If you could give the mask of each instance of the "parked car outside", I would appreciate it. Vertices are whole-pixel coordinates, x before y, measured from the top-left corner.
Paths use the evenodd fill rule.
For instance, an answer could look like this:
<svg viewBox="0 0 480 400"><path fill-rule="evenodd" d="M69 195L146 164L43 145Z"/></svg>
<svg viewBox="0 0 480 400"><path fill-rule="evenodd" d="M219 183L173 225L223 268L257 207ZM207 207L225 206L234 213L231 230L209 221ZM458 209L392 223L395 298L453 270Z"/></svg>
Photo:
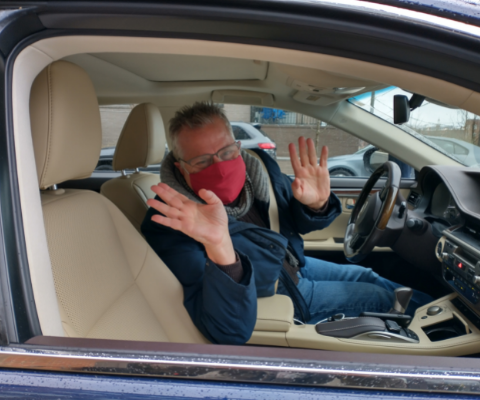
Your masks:
<svg viewBox="0 0 480 400"><path fill-rule="evenodd" d="M259 123L231 122L232 129L234 134L235 140L240 141L242 149L260 149L264 151L274 159L276 159L276 145L274 141L269 138L265 132L263 132Z"/></svg>
<svg viewBox="0 0 480 400"><path fill-rule="evenodd" d="M331 177L369 177L374 170L368 166L366 158L369 154L369 151L378 148L372 145L368 145L352 154L336 156L328 158L328 167ZM458 159L462 164L470 166L478 166L480 163L480 147L462 140L452 138L432 136L424 136L433 143L438 146L452 157ZM408 173L402 177L409 178L413 177L411 173ZM402 166L402 161L396 160L397 163Z"/></svg>
<svg viewBox="0 0 480 400"><path fill-rule="evenodd" d="M276 160L276 145L261 129L261 125L257 123L233 122L231 124L235 140L240 141L242 149L260 149L264 151ZM106 147L101 150L99 161L95 169L97 171L113 171L112 164L115 151L115 147ZM162 164L152 164L145 168L140 168L140 171L153 172L159 172L160 166ZM165 157L168 153L168 147L166 144Z"/></svg>
<svg viewBox="0 0 480 400"><path fill-rule="evenodd" d="M375 146L369 145L365 147L352 154L336 156L328 158L327 165L329 170L330 176L335 177L366 177L370 176L371 172L367 171L364 164L364 153Z"/></svg>

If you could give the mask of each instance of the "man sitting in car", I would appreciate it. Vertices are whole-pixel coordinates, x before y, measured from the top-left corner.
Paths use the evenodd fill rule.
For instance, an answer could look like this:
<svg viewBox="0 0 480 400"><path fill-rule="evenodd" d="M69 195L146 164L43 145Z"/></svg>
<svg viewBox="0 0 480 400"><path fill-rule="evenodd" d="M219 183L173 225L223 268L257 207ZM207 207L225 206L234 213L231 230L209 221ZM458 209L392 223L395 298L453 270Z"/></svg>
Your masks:
<svg viewBox="0 0 480 400"><path fill-rule="evenodd" d="M290 296L295 306L296 317L311 325L340 312L348 316L358 316L362 311L388 312L394 303L393 292L399 285L381 277L370 269L354 265L340 265L304 256L302 234L325 228L341 213L341 202L330 190L330 181L327 167L328 149L323 146L319 164L313 141L299 138L299 157L294 144L288 145L295 177L293 181L281 172L276 162L266 154L258 153L268 171L268 175L256 157L240 149L240 142L235 142L229 121L218 106L207 103L196 103L178 111L170 122L169 139L172 150L161 165L161 183L151 189L159 196L147 202L150 207L142 226L142 231L151 246L184 286L184 305L198 328L211 342L225 344L243 344L250 338L256 321L257 297L272 296L275 292L275 283L279 280L276 293ZM272 184L278 208L280 234L270 230L269 209L269 178ZM431 301L430 296L415 291L407 312L412 312L418 307Z"/></svg>

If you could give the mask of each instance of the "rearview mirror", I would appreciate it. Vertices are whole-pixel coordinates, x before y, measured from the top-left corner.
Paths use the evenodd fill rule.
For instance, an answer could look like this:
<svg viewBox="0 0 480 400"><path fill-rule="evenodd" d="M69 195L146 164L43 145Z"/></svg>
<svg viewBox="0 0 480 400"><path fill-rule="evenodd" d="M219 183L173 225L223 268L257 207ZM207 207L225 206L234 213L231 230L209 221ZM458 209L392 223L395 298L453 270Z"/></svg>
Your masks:
<svg viewBox="0 0 480 400"><path fill-rule="evenodd" d="M394 102L393 106L394 116L394 124L402 124L408 122L410 117L410 112L421 106L426 97L414 93L410 99L404 95L394 95Z"/></svg>
<svg viewBox="0 0 480 400"><path fill-rule="evenodd" d="M407 96L403 95L394 95L394 103L393 107L394 115L394 124L402 124L408 122L410 115L410 109L409 100Z"/></svg>

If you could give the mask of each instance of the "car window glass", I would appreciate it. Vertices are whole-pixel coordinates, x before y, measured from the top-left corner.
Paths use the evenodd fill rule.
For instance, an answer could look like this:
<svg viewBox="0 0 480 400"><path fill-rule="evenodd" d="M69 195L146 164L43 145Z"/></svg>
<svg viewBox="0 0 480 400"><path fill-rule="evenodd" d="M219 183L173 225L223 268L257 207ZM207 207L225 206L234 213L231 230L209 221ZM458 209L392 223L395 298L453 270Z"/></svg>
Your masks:
<svg viewBox="0 0 480 400"><path fill-rule="evenodd" d="M298 138L302 136L312 139L316 145L318 156L323 145L328 146L329 150L328 166L331 177L369 177L374 170L384 162L389 160L397 162L401 168L403 178L414 178L414 169L401 161L380 150L371 144L325 122L309 116L285 110L254 106L236 105L224 105L224 109L230 121L241 121L245 123L249 123L251 127L262 133L257 142L252 144L242 143L242 148L261 148L266 145L264 139L268 138L275 146L275 152L271 149L263 149L276 159L282 171L289 175L293 174L288 147L289 143L294 143L298 146ZM240 122L231 122L233 127Z"/></svg>
<svg viewBox="0 0 480 400"><path fill-rule="evenodd" d="M251 139L249 135L243 129L236 125L232 125L232 129L234 134L235 140L247 140Z"/></svg>
<svg viewBox="0 0 480 400"><path fill-rule="evenodd" d="M464 165L473 167L480 165L480 117L468 111L447 105L427 98L419 107L411 111L409 121L403 124L396 126L444 154ZM403 95L410 99L413 94L396 87L389 87L375 92L365 93L349 99L350 102L379 117L393 124L393 99L395 95Z"/></svg>

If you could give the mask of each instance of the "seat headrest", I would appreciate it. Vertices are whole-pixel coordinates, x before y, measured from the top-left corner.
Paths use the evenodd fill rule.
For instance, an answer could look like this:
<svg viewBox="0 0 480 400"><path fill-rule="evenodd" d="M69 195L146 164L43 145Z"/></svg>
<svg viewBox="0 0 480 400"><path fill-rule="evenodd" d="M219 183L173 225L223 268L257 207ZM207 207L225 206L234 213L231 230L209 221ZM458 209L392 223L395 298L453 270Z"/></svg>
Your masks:
<svg viewBox="0 0 480 400"><path fill-rule="evenodd" d="M102 135L100 113L97 99L93 85L87 73L77 65L63 61L57 61L46 67L36 78L31 88L30 101L30 112L32 136L39 184L41 189L72 179L80 179L89 177L97 164L100 152Z"/></svg>
<svg viewBox="0 0 480 400"><path fill-rule="evenodd" d="M128 117L123 128L117 144L113 160L113 169L117 171L121 170L138 168L162 162L165 151L165 146L166 142L165 131L162 117L158 108L153 103L142 103L133 108Z"/></svg>

